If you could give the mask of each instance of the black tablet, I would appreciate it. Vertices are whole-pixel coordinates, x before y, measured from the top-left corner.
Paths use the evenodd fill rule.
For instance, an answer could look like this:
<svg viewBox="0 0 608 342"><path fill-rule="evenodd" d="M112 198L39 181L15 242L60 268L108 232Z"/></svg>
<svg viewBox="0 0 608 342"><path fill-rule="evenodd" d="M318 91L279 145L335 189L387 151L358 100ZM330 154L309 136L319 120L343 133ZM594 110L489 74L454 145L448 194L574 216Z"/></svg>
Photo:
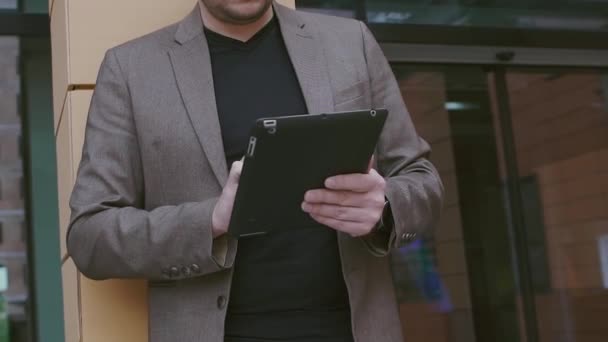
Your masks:
<svg viewBox="0 0 608 342"><path fill-rule="evenodd" d="M388 114L386 109L308 115L276 117L260 119L254 124L245 157L229 228L229 234L235 237L258 235L279 230L304 228L316 223L301 208L305 192L312 189L323 188L326 178L336 175L366 172Z"/></svg>

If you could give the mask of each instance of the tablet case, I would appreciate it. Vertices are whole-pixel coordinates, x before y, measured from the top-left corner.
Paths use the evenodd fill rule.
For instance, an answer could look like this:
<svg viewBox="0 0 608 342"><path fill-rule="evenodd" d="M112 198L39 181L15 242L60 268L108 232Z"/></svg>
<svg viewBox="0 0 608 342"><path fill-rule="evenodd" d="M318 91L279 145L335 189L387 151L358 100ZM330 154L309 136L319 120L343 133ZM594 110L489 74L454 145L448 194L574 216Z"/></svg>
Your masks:
<svg viewBox="0 0 608 342"><path fill-rule="evenodd" d="M263 234L278 230L304 228L316 224L308 214L302 211L301 206L306 191L324 187L324 182L328 177L341 174L366 173L388 113L384 108L371 110L309 115L276 117L259 119L254 125L245 157L228 233L235 237L243 237Z"/></svg>

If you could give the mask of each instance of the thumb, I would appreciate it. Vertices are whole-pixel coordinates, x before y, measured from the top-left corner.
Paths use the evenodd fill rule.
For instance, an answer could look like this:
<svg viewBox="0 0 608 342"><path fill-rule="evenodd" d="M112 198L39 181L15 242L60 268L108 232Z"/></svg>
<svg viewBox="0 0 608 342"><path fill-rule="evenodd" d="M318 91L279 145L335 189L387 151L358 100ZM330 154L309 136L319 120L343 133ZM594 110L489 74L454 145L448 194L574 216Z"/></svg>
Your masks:
<svg viewBox="0 0 608 342"><path fill-rule="evenodd" d="M243 165L243 161L241 160L242 161L237 161L232 164L228 178L227 184L238 184L242 171Z"/></svg>
<svg viewBox="0 0 608 342"><path fill-rule="evenodd" d="M367 170L367 173L371 173L369 172L373 169L375 162L375 155L372 155L369 162Z"/></svg>

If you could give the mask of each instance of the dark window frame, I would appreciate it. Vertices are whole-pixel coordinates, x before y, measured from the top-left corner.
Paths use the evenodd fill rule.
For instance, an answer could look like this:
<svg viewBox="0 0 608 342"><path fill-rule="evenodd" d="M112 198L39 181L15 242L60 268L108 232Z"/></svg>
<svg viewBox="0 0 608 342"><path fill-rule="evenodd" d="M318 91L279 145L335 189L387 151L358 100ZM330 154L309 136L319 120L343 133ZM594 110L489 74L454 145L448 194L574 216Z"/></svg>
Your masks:
<svg viewBox="0 0 608 342"><path fill-rule="evenodd" d="M608 32L559 30L519 29L513 28L478 27L464 27L440 25L385 24L372 24L368 24L378 41L386 43L430 44L441 45L514 47L541 48L572 49L596 49L601 50L608 49Z"/></svg>
<svg viewBox="0 0 608 342"><path fill-rule="evenodd" d="M40 201L56 206L56 193L38 193L34 197L34 185L32 181L34 175L49 180L49 170L35 170L32 164L37 163L31 158L38 158L31 153L40 153L40 142L33 142L30 132L33 116L45 117L44 122L48 126L49 117L52 127L52 106L45 109L31 107L26 96L31 87L25 83L32 82L40 87L39 80L30 81L31 74L27 68L34 62L30 61L26 63L23 58L31 58L39 53L45 54L42 62L50 68L50 20L44 0L18 0L18 8L9 10L0 10L0 36L17 36L20 40L20 54L19 73L23 79L18 100L18 110L21 120L22 131L20 135L20 154L23 161L23 176L20 186L24 200L25 216L22 226L21 236L26 244L27 261L23 275L28 289L27 330L16 332L18 336L28 341L55 340L64 340L62 295L61 278L61 265L59 260L40 266L40 260L53 260L59 249L59 243L53 245L49 244L48 234L59 234L55 214L50 208L40 210ZM45 96L52 97L49 80L46 85ZM41 234L41 228L56 229L56 231ZM36 213L32 212L34 200L38 203ZM48 164L54 174L56 165ZM46 146L54 151L54 145ZM40 47L40 52L36 51Z"/></svg>
<svg viewBox="0 0 608 342"><path fill-rule="evenodd" d="M22 13L10 11L0 11L0 35L4 36L9 35L24 37L50 37L50 20L48 14L38 14Z"/></svg>

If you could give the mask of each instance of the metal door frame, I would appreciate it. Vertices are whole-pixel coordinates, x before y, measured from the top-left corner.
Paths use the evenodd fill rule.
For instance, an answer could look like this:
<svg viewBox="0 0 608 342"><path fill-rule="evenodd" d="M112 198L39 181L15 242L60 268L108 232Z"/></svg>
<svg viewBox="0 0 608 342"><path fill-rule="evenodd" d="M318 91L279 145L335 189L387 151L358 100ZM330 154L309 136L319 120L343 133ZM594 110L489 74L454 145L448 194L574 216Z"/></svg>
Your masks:
<svg viewBox="0 0 608 342"><path fill-rule="evenodd" d="M398 43L381 43L382 48L388 60L393 63L440 64L461 64L503 67L516 66L568 67L604 68L608 68L608 50L584 49L580 50L551 48L536 48L493 46L443 45Z"/></svg>

